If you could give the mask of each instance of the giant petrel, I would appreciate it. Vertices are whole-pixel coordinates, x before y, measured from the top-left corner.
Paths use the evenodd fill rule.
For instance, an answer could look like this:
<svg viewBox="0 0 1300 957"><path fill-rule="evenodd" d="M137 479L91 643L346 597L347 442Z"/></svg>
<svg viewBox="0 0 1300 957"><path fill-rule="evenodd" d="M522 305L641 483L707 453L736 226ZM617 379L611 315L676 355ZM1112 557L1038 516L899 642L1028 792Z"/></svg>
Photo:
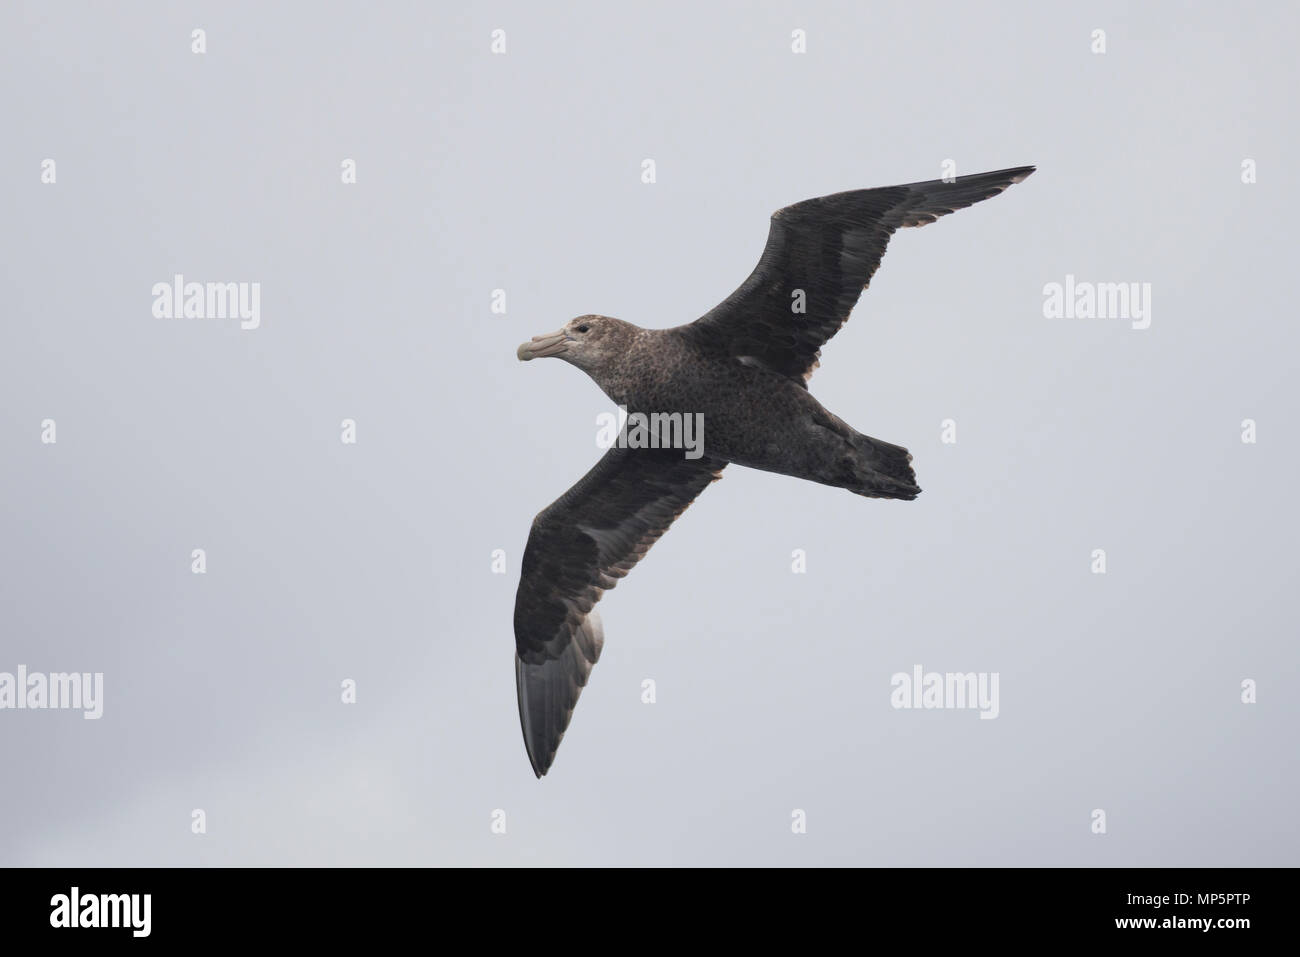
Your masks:
<svg viewBox="0 0 1300 957"><path fill-rule="evenodd" d="M555 356L585 371L614 402L634 413L703 413L705 453L692 459L677 448L633 448L617 442L581 480L535 517L526 547L514 613L518 707L527 754L538 778L550 768L581 691L602 651L603 629L594 607L729 462L806 479L874 498L912 500L919 494L908 450L858 432L811 397L805 384L818 364L821 346L840 329L879 265L891 235L900 227L920 226L995 195L1032 174L1032 166L940 180L838 193L797 203L773 213L765 247L754 271L728 299L694 322L668 329L645 329L609 316L585 315L518 347L519 360Z"/></svg>

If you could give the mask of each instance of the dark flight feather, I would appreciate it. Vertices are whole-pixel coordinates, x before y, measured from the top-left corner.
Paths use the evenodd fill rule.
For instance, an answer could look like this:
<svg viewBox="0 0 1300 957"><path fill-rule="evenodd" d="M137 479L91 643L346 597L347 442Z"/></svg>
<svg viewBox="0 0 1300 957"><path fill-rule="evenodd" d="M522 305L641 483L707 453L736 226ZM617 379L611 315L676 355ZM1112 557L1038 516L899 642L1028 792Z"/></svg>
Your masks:
<svg viewBox="0 0 1300 957"><path fill-rule="evenodd" d="M603 631L593 605L629 571L706 486L717 479L726 463L709 457L687 460L679 449L623 449L616 445L576 484L535 518L524 554L514 616L518 705L525 743L534 772L539 778L549 769L580 694L603 646Z"/></svg>
<svg viewBox="0 0 1300 957"><path fill-rule="evenodd" d="M761 365L804 384L818 365L821 347L840 329L879 266L892 233L899 228L925 225L944 215L993 196L1030 175L1035 167L1018 168L904 185L843 192L797 203L773 213L766 245L755 269L742 285L718 306L696 321L679 329L700 347ZM793 311L795 290L803 290L805 312Z"/></svg>

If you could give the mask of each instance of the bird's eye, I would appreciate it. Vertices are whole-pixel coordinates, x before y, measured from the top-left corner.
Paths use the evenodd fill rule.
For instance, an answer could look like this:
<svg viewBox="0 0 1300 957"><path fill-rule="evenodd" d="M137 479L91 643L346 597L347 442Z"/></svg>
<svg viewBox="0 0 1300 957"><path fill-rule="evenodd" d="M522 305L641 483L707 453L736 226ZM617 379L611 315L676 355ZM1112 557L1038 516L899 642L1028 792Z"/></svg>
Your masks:
<svg viewBox="0 0 1300 957"><path fill-rule="evenodd" d="M576 331L580 333L585 333L589 331L589 326L584 324L579 326Z"/></svg>

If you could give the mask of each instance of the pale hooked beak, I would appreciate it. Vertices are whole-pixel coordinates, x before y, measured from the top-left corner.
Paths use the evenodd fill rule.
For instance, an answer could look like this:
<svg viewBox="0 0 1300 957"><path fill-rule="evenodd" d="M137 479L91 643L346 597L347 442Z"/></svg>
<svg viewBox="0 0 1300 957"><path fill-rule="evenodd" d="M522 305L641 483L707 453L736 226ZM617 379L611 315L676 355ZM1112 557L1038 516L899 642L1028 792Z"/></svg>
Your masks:
<svg viewBox="0 0 1300 957"><path fill-rule="evenodd" d="M522 361L559 355L567 350L568 335L562 330L551 334L535 336L528 342L521 344L517 350L517 357Z"/></svg>

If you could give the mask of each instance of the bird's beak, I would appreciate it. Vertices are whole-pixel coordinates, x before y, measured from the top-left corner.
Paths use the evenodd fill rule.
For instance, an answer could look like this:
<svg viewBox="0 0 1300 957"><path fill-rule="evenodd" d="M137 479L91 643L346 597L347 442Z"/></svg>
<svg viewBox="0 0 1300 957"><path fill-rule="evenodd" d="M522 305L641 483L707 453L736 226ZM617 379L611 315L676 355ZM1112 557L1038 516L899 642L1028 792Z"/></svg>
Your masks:
<svg viewBox="0 0 1300 957"><path fill-rule="evenodd" d="M551 334L535 336L529 341L520 345L517 350L517 356L522 362L537 358L556 356L567 350L568 335L562 330Z"/></svg>

